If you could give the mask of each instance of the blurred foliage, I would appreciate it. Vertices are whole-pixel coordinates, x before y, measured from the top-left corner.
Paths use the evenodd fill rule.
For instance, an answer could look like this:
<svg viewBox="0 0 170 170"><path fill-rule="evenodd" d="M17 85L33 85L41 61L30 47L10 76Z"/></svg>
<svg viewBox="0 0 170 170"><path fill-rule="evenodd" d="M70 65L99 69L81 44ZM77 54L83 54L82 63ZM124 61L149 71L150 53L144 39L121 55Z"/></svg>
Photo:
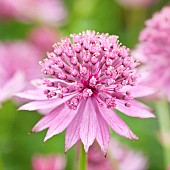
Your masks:
<svg viewBox="0 0 170 170"><path fill-rule="evenodd" d="M64 37L72 33L77 33L87 29L93 29L100 32L107 32L111 34L115 34L120 36L120 41L125 45L131 48L133 48L137 41L140 30L144 27L144 21L148 18L157 10L168 3L168 0L163 0L148 9L141 9L135 10L125 9L118 5L115 0L65 0L65 3L68 10L68 19L65 25L59 28ZM34 154L40 153L44 154L51 153L59 153L64 154L64 132L50 139L45 143L43 145L43 139L45 135L46 131L30 135L28 133L41 116L37 112L17 111L17 106L10 101L5 103L4 103L0 111L0 150L2 162L5 170L31 170L31 159ZM134 149L143 151L149 160L149 170L160 170L164 169L163 155L163 151L157 139L158 121L153 119L143 120L134 118L130 118L120 113L119 114L127 123L133 131L136 134L140 137L140 141L136 141L132 142L117 135L111 130L111 134ZM25 24L15 21L4 21L0 20L0 37L1 41L20 39L26 38L28 31L36 25ZM67 166L66 170L75 170L74 165L75 156L74 147L66 153L67 161Z"/></svg>

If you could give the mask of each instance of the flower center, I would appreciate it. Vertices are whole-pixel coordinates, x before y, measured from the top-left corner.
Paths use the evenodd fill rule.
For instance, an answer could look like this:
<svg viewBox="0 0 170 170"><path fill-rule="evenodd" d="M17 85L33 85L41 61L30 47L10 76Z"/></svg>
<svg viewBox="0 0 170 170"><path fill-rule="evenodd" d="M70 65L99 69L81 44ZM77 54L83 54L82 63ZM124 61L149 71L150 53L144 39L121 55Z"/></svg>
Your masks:
<svg viewBox="0 0 170 170"><path fill-rule="evenodd" d="M42 72L51 76L55 78L44 79L44 84L49 88L44 91L45 95L49 98L62 98L69 95L74 96L66 102L67 106L72 109L76 109L81 99L86 99L90 97L94 97L99 103L101 105L105 104L108 107L115 107L115 100L118 99L126 100L127 101L131 99L130 92L120 90L127 85L131 86L135 84L135 77L132 70L136 65L135 61L129 56L129 52L126 47L122 47L118 44L116 36L108 36L108 34L101 34L93 32L87 31L82 34L78 35L72 35L73 44L68 37L67 38L58 43L54 45L54 52L48 53L48 58L39 63L43 66ZM129 105L126 101L126 106L129 107Z"/></svg>

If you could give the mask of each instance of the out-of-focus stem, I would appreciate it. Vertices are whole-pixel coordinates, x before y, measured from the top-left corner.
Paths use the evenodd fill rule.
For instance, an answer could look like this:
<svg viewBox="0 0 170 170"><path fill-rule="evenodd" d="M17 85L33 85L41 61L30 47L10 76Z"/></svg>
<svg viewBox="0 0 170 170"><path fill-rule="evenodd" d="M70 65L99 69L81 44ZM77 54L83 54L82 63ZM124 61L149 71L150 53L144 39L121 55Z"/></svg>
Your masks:
<svg viewBox="0 0 170 170"><path fill-rule="evenodd" d="M160 141L164 150L163 153L164 151L164 157L166 169L170 166L170 119L169 104L167 100L163 99L161 100L160 100L156 103L156 107L158 119L160 131Z"/></svg>
<svg viewBox="0 0 170 170"><path fill-rule="evenodd" d="M0 170L4 170L3 161L2 162L2 157L0 155Z"/></svg>
<svg viewBox="0 0 170 170"><path fill-rule="evenodd" d="M87 156L85 152L83 144L82 143L80 149L79 162L79 169L77 170L86 170L87 168Z"/></svg>

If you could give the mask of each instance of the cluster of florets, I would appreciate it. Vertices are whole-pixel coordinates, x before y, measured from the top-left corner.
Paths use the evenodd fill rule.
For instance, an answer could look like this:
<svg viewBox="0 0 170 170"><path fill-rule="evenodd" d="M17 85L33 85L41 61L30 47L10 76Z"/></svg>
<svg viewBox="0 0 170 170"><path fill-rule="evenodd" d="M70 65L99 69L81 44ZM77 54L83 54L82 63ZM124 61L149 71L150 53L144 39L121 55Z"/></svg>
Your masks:
<svg viewBox="0 0 170 170"><path fill-rule="evenodd" d="M142 31L140 36L139 43L133 53L133 56L143 63L145 63L145 69L147 74L144 83L150 86L152 86L158 89L159 91L161 88L161 96L167 96L167 94L170 101L170 87L168 82L170 81L169 67L170 65L170 36L169 38L170 30L170 7L165 7L159 12L155 14L152 18L147 21L146 22L146 26L144 30Z"/></svg>
<svg viewBox="0 0 170 170"><path fill-rule="evenodd" d="M146 28L141 32L140 39L139 39L141 44L143 47L144 52L146 56L146 59L148 56L150 60L152 56L153 57L156 58L157 54L158 55L164 56L169 58L170 50L169 46L170 44L170 40L169 36L170 30L170 7L165 7L161 12L154 14L153 18L152 18L147 21L146 22Z"/></svg>
<svg viewBox="0 0 170 170"><path fill-rule="evenodd" d="M83 98L85 99L92 96L95 97L100 105L106 104L108 108L115 108L115 99L120 99L127 100L125 106L129 107L130 105L127 101L132 99L130 91L120 92L123 87L128 85L131 86L135 85L136 81L136 77L134 71L131 70L137 65L132 57L129 56L129 51L126 47L122 46L118 43L118 37L113 35L111 37L107 34L100 34L93 31L88 31L78 34L72 34L71 38L66 38L55 44L54 45L54 52L48 53L48 58L39 63L42 65L42 72L53 77L54 78L44 80L44 84L48 87L43 93L49 98L62 98L65 96L79 92L75 97L67 101L66 104L70 109L76 109L81 99Z"/></svg>

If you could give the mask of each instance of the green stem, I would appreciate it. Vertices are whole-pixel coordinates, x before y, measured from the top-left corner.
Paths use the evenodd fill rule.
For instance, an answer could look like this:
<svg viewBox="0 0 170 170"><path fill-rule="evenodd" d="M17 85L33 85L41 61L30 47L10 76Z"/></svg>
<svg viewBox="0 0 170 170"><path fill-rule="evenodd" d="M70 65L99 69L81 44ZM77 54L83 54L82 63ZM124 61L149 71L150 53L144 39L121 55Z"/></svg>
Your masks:
<svg viewBox="0 0 170 170"><path fill-rule="evenodd" d="M0 170L3 170L4 168L2 158L0 155Z"/></svg>
<svg viewBox="0 0 170 170"><path fill-rule="evenodd" d="M157 115L158 113L157 117L158 116L160 128L161 132L166 132L164 133L170 132L170 119L169 108L169 104L167 100L163 99L158 101L157 101L156 105Z"/></svg>
<svg viewBox="0 0 170 170"><path fill-rule="evenodd" d="M156 107L158 119L160 130L160 141L164 150L163 153L164 151L164 157L166 169L170 166L170 119L169 104L167 100L163 99L161 100L160 100L156 103Z"/></svg>
<svg viewBox="0 0 170 170"><path fill-rule="evenodd" d="M81 144L80 151L79 164L79 169L77 170L86 170L87 166L87 158L86 153L85 153L83 144Z"/></svg>
<svg viewBox="0 0 170 170"><path fill-rule="evenodd" d="M167 147L164 147L164 159L166 167L167 170L169 169L170 165L170 145L169 147L165 146Z"/></svg>

